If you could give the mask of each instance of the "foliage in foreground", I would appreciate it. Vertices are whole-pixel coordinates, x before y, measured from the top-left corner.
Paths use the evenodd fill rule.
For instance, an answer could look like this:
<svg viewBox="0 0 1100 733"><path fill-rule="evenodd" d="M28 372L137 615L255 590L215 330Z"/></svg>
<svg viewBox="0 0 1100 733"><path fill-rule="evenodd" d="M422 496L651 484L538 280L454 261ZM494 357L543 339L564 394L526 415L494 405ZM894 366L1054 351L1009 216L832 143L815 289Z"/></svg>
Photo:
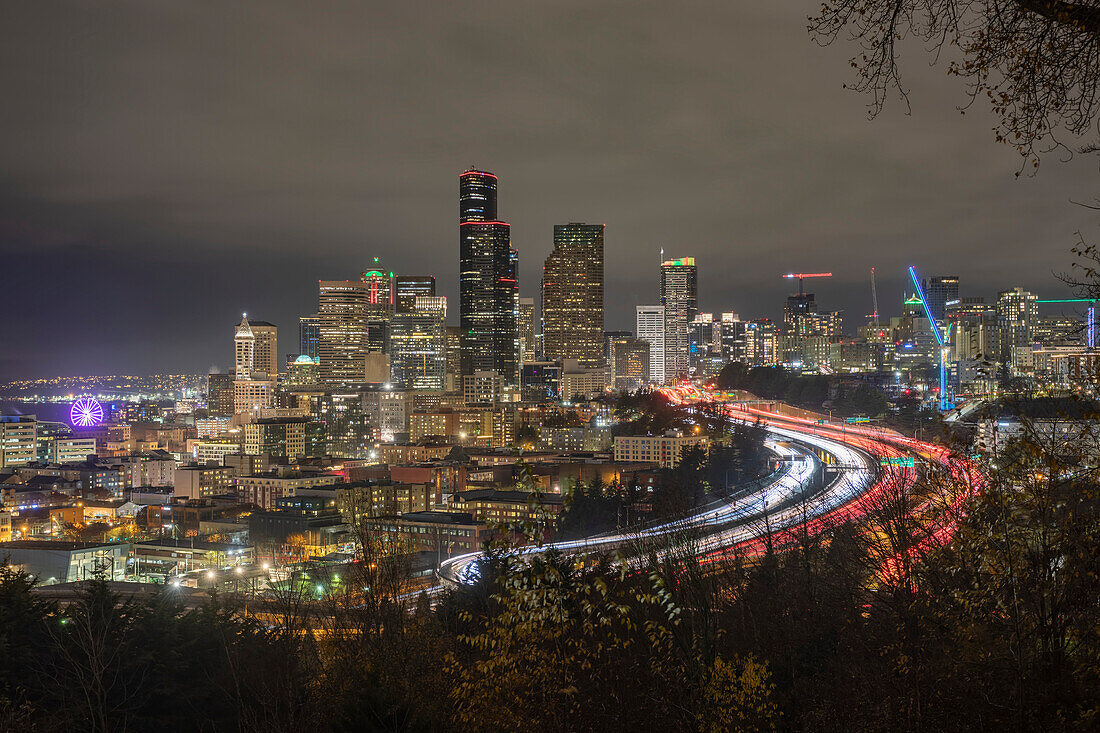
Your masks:
<svg viewBox="0 0 1100 733"><path fill-rule="evenodd" d="M235 608L216 597L191 610L167 593L140 600L121 599L97 581L65 609L42 600L25 574L0 571L0 728L45 731L203 730L288 731L416 730L557 731L653 729L692 731L743 730L1095 730L1100 720L1100 552L1100 492L1094 473L1079 469L1087 454L1025 441L1000 452L986 491L972 498L950 543L928 544L927 518L960 496L952 477L928 475L917 486L895 486L863 521L835 527L825 535L788 537L759 556L696 557L693 536L681 537L663 547L642 543L625 557L564 557L551 552L525 565L498 547L484 560L479 581L432 603L409 586L396 564L381 561L368 536L362 561L338 593L319 600L296 591ZM903 557L884 574L884 558Z"/></svg>

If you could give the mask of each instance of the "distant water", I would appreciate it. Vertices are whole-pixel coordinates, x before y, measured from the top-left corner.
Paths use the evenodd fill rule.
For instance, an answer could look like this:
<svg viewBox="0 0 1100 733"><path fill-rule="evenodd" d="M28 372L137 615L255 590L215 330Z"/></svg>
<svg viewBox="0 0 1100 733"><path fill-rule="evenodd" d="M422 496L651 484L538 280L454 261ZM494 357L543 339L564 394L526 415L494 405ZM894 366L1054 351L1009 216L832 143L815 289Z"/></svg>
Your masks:
<svg viewBox="0 0 1100 733"><path fill-rule="evenodd" d="M0 415L35 415L39 420L61 422L68 423L70 403L66 402L30 402L6 400L0 400Z"/></svg>

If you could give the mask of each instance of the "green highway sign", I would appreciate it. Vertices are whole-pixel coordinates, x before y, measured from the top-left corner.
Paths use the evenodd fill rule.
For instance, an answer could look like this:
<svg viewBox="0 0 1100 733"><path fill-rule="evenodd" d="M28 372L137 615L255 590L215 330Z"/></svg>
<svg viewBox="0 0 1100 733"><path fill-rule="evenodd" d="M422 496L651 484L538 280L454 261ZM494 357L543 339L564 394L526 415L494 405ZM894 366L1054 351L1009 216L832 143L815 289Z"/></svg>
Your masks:
<svg viewBox="0 0 1100 733"><path fill-rule="evenodd" d="M915 467L915 457L885 457L880 459L880 465L885 466L889 466L909 468Z"/></svg>
<svg viewBox="0 0 1100 733"><path fill-rule="evenodd" d="M850 417L845 419L845 422L849 424L864 423L870 422L870 419L867 417Z"/></svg>

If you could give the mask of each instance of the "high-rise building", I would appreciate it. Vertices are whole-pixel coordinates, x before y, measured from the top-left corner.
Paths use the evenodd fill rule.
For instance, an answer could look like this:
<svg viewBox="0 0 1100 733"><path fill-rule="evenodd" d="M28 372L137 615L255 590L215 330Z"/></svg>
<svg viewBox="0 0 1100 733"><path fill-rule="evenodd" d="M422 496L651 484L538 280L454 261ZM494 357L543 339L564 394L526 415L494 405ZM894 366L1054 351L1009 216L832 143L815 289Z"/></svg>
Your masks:
<svg viewBox="0 0 1100 733"><path fill-rule="evenodd" d="M291 386L316 385L320 383L320 363L318 359L305 354L299 354L288 360L285 367L285 384Z"/></svg>
<svg viewBox="0 0 1100 733"><path fill-rule="evenodd" d="M249 323L254 337L253 364L254 369L274 377L278 372L277 328L274 324L264 321L250 321Z"/></svg>
<svg viewBox="0 0 1100 733"><path fill-rule="evenodd" d="M239 375L255 370L273 376L278 373L277 356L277 327L273 324L263 321L248 321L246 314L235 328L234 334L235 362L235 373Z"/></svg>
<svg viewBox="0 0 1100 733"><path fill-rule="evenodd" d="M603 363L604 280L603 264L604 240L604 224L571 223L554 227L554 248L544 263L542 283L542 325L544 358L549 361L575 359L583 367L597 367Z"/></svg>
<svg viewBox="0 0 1100 733"><path fill-rule="evenodd" d="M370 268L362 273L361 280L366 285L367 293L366 314L368 319L387 319L394 307L395 301L395 294L394 290L395 276L393 272L387 271L381 265L380 258L374 256Z"/></svg>
<svg viewBox="0 0 1100 733"><path fill-rule="evenodd" d="M237 379L247 378L250 374L254 367L255 343L255 337L245 314L240 324L236 326L234 335L235 363L234 373Z"/></svg>
<svg viewBox="0 0 1100 733"><path fill-rule="evenodd" d="M612 386L616 391L634 391L648 384L650 380L650 344L643 339L628 335L616 337L609 340L611 356L609 367Z"/></svg>
<svg viewBox="0 0 1100 733"><path fill-rule="evenodd" d="M942 326L946 321L946 307L948 302L959 299L959 277L954 275L933 277L926 279L923 284L923 288L929 307L934 319Z"/></svg>
<svg viewBox="0 0 1100 733"><path fill-rule="evenodd" d="M604 331L603 336L604 359L610 370L609 373L613 374L614 370L612 347L616 340L634 336L634 332L627 330L614 330L612 331Z"/></svg>
<svg viewBox="0 0 1100 733"><path fill-rule="evenodd" d="M809 315L818 313L814 293L805 293L801 291L797 294L792 294L787 297L784 309L784 330L786 335L797 340L810 335L810 325L808 319Z"/></svg>
<svg viewBox="0 0 1100 733"><path fill-rule="evenodd" d="M405 276L397 276L395 282L395 311L411 310L415 305L416 297L421 296L434 297L436 293L436 280L434 276L428 275L407 275Z"/></svg>
<svg viewBox="0 0 1100 733"><path fill-rule="evenodd" d="M399 389L423 389L442 390L445 386L446 352L446 297L416 296L412 308L399 310L393 317L390 340L391 383Z"/></svg>
<svg viewBox="0 0 1100 733"><path fill-rule="evenodd" d="M1013 347L1025 347L1030 345L1033 340L1034 330L1038 322L1038 299L1036 295L1019 287L998 293L997 310L997 322L1000 359L1003 363L1010 361Z"/></svg>
<svg viewBox="0 0 1100 733"><path fill-rule="evenodd" d="M248 377L235 379L233 383L234 393L234 413L241 413L260 410L273 407L276 384L274 379L269 378L263 373L254 370Z"/></svg>
<svg viewBox="0 0 1100 733"><path fill-rule="evenodd" d="M225 417L234 415L234 374L226 373L210 372L208 376L207 395L207 410L213 416Z"/></svg>
<svg viewBox="0 0 1100 733"><path fill-rule="evenodd" d="M464 376L483 371L495 371L508 384L517 384L519 358L517 262L517 252L510 247L510 225L497 219L497 176L483 171L469 170L460 175L460 289L461 371Z"/></svg>
<svg viewBox="0 0 1100 733"><path fill-rule="evenodd" d="M665 323L664 346L665 366L664 373L666 380L688 374L689 362L688 324L695 318L697 310L697 271L694 257L685 257L663 261L661 268L661 304L664 308Z"/></svg>
<svg viewBox="0 0 1100 733"><path fill-rule="evenodd" d="M319 350L321 381L328 384L354 384L366 381L366 357L369 352L367 307L369 303L368 285L362 281L319 281L319 303L320 335Z"/></svg>
<svg viewBox="0 0 1100 733"><path fill-rule="evenodd" d="M20 415L8 416L0 416L0 468L10 468L35 461L37 453L37 419L33 416Z"/></svg>
<svg viewBox="0 0 1100 733"><path fill-rule="evenodd" d="M751 358L746 347L746 323L740 320L737 313L725 312L721 314L720 330L721 350L722 358L728 362L738 362L749 365Z"/></svg>
<svg viewBox="0 0 1100 733"><path fill-rule="evenodd" d="M558 401L561 397L560 391L561 387L562 365L552 362L529 362L522 365L521 386L521 398L524 402L541 403Z"/></svg>
<svg viewBox="0 0 1100 733"><path fill-rule="evenodd" d="M777 364L779 360L778 347L778 330L775 323L766 318L751 321L745 324L745 352L748 364L752 366L769 366Z"/></svg>
<svg viewBox="0 0 1100 733"><path fill-rule="evenodd" d="M362 273L361 278L367 289L367 301L365 305L367 324L367 348L369 353L387 353L390 321L395 305L395 274L384 269L378 257L374 257L369 269Z"/></svg>
<svg viewBox="0 0 1100 733"><path fill-rule="evenodd" d="M536 361L536 348L535 303L534 298L520 298L519 305L518 326L520 341L521 362L526 363Z"/></svg>
<svg viewBox="0 0 1100 733"><path fill-rule="evenodd" d="M462 383L461 376L461 327L447 325L446 330L446 355L445 378L445 392L456 392L461 391Z"/></svg>
<svg viewBox="0 0 1100 733"><path fill-rule="evenodd" d="M1048 316L1039 319L1034 329L1033 336L1034 342L1050 347L1059 346L1082 346L1085 334L1085 325L1080 319L1064 316Z"/></svg>
<svg viewBox="0 0 1100 733"><path fill-rule="evenodd" d="M638 305L636 309L636 332L638 337L648 343L650 348L650 361L649 378L651 382L662 384L666 381L665 330L666 320L664 307L659 305Z"/></svg>
<svg viewBox="0 0 1100 733"><path fill-rule="evenodd" d="M307 316L303 316L299 318L299 354L309 356L313 358L319 358L320 327L320 317L317 313Z"/></svg>
<svg viewBox="0 0 1100 733"><path fill-rule="evenodd" d="M719 372L725 363L722 340L722 330L723 322L714 320L713 313L697 313L695 317L688 325L689 359L689 367L692 375L696 377L705 376Z"/></svg>
<svg viewBox="0 0 1100 733"><path fill-rule="evenodd" d="M271 361L275 358L276 340L276 327L261 321L251 325L246 316L236 328L234 333L235 363L233 386L233 412L237 413L271 407L273 403L277 368ZM261 370L258 360L267 368Z"/></svg>

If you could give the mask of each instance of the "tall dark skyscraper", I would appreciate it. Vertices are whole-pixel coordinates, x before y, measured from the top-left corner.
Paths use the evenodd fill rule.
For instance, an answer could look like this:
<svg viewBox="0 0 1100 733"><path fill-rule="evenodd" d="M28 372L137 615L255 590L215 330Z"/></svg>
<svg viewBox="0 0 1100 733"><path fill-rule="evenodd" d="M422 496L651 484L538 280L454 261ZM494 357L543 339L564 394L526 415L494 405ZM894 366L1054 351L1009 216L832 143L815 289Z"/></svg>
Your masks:
<svg viewBox="0 0 1100 733"><path fill-rule="evenodd" d="M436 296L436 280L434 276L428 275L406 275L397 277L395 281L395 311L400 312L406 312L414 309L416 296L432 297Z"/></svg>
<svg viewBox="0 0 1100 733"><path fill-rule="evenodd" d="M929 307L934 317L941 326L946 323L946 302L959 299L959 277L952 275L933 277L925 280L923 286Z"/></svg>
<svg viewBox="0 0 1100 733"><path fill-rule="evenodd" d="M320 327L320 317L317 313L307 316L303 316L299 318L299 354L309 356L315 359L319 357Z"/></svg>
<svg viewBox="0 0 1100 733"><path fill-rule="evenodd" d="M508 384L517 384L519 363L517 253L510 245L510 225L497 219L497 176L483 171L469 170L460 175L460 293L461 371L464 376L479 371L495 371Z"/></svg>
<svg viewBox="0 0 1100 733"><path fill-rule="evenodd" d="M571 223L554 227L554 248L545 261L543 271L542 295L543 347L545 360L577 359L583 367L598 367L604 362L603 326L604 322L604 224Z"/></svg>

